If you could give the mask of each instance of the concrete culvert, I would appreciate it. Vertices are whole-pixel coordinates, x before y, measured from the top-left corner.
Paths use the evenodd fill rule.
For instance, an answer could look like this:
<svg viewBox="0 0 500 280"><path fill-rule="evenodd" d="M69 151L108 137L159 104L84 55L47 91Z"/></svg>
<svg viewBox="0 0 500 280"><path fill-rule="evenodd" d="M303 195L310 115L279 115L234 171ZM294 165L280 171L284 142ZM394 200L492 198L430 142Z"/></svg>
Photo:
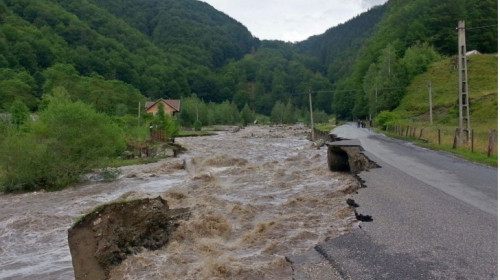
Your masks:
<svg viewBox="0 0 500 280"><path fill-rule="evenodd" d="M349 172L353 174L357 174L362 171L366 171L370 169L379 167L376 163L372 161L363 154L363 148L358 140L341 140L343 141L329 142L325 144L328 146L328 164L331 171Z"/></svg>
<svg viewBox="0 0 500 280"><path fill-rule="evenodd" d="M333 171L350 172L349 159L349 157L347 153L339 147L330 147L328 150L328 165L330 170Z"/></svg>

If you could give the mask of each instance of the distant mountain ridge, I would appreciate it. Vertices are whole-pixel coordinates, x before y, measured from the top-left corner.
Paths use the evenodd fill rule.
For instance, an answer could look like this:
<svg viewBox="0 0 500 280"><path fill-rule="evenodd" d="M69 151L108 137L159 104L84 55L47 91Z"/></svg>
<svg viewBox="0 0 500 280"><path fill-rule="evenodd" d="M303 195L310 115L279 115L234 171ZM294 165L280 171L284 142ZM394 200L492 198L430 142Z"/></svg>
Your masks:
<svg viewBox="0 0 500 280"><path fill-rule="evenodd" d="M7 111L15 98L19 99L36 111L42 96L58 88L64 88L73 98L82 100L109 114L129 114L135 111L137 102L147 99L169 98L176 99L194 94L206 102L233 102L241 109L246 104L258 113L269 114L276 102L289 103L298 110L307 108L306 91L316 91L313 107L342 118L367 117L373 110L394 109L405 94L405 88L414 76L422 72L438 56L451 56L456 45L454 29L458 20L466 19L468 26L493 26L497 21L497 1L487 0L432 1L426 0L403 1L391 0L321 34L295 44L255 38L242 24L207 4L196 0L0 0L0 111ZM488 53L497 51L496 27L474 29L468 35L469 47ZM373 91L385 88L400 88L400 90L380 91L378 108L373 108Z"/></svg>
<svg viewBox="0 0 500 280"><path fill-rule="evenodd" d="M375 33L377 24L382 18L386 11L386 5L380 5L372 8L364 13L353 18L347 22L331 28L321 35L311 36L308 39L297 44L299 51L318 58L327 70L327 74L330 80L334 81L346 76L352 71L349 68L353 65L356 55L369 38ZM328 65L339 65L342 67L328 69ZM348 63L343 62L348 61Z"/></svg>
<svg viewBox="0 0 500 280"><path fill-rule="evenodd" d="M221 67L230 59L238 60L258 46L259 40L253 37L245 26L223 13L216 10L205 2L189 0L89 0L96 5L105 9L110 13L119 18L149 37L154 44L170 52L174 52L183 56L183 49L188 49L200 55L205 55L209 57L201 59L191 56L187 57L193 61L198 61L212 67Z"/></svg>

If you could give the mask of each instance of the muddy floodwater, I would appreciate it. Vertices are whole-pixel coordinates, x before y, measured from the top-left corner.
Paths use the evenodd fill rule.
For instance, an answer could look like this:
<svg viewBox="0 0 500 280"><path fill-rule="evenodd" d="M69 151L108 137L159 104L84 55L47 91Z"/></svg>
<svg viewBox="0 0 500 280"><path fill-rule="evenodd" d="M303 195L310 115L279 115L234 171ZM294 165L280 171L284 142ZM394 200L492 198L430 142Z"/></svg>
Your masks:
<svg viewBox="0 0 500 280"><path fill-rule="evenodd" d="M178 138L176 142L187 148L187 152L175 158L166 159L153 164L123 167L123 172L119 179L111 183L97 182L83 183L59 192L41 192L0 196L0 279L74 279L66 232L77 218L102 204L117 200L162 196L172 208L189 207L192 212L190 220L181 223L168 246L156 251L143 251L127 259L111 271L111 279L292 279L292 269L285 257L302 253L317 244L351 230L357 221L346 203L347 193L359 184L350 174L332 172L328 169L326 147L317 149L306 138L306 128L299 126L251 126L236 132L224 131L215 136L188 138Z"/></svg>

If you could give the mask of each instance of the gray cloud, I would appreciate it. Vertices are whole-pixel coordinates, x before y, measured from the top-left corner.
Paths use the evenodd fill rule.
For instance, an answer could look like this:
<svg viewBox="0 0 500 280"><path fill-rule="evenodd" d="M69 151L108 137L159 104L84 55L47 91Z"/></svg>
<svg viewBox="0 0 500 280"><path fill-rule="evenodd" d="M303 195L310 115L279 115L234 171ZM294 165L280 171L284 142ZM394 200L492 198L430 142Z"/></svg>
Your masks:
<svg viewBox="0 0 500 280"><path fill-rule="evenodd" d="M362 3L362 5L363 9L367 10L372 7L377 5L381 5L388 1L386 0L363 0Z"/></svg>
<svg viewBox="0 0 500 280"><path fill-rule="evenodd" d="M276 39L286 41L299 41L304 40L311 36L320 34L324 32L328 29L337 25L343 23L367 10L373 6L385 3L388 0L352 0L348 1L342 0L289 0L287 1L277 0L201 0L208 3L217 9L227 14L245 25L253 35L261 39Z"/></svg>

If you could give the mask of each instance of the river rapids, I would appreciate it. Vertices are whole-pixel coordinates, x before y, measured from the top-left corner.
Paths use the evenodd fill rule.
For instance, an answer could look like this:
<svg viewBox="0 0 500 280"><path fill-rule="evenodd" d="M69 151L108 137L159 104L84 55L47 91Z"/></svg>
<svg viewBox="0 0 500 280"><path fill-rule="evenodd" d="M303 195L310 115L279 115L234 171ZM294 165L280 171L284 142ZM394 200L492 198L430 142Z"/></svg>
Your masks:
<svg viewBox="0 0 500 280"><path fill-rule="evenodd" d="M328 171L326 146L318 150L306 139L307 131L303 126L250 126L237 132L225 131L213 136L175 139L188 151L175 158L170 158L151 164L122 167L122 174L118 180L109 183L88 181L58 192L42 192L0 195L0 279L68 280L74 278L67 238L67 231L76 219L102 204L118 200L162 196L172 208L190 207L192 215L190 219L181 223L168 246L156 251L143 251L127 259L111 271L111 279L292 279L293 272L285 257L300 254L326 240L346 233L357 223L353 211L346 203L347 193L359 184L351 174Z"/></svg>

